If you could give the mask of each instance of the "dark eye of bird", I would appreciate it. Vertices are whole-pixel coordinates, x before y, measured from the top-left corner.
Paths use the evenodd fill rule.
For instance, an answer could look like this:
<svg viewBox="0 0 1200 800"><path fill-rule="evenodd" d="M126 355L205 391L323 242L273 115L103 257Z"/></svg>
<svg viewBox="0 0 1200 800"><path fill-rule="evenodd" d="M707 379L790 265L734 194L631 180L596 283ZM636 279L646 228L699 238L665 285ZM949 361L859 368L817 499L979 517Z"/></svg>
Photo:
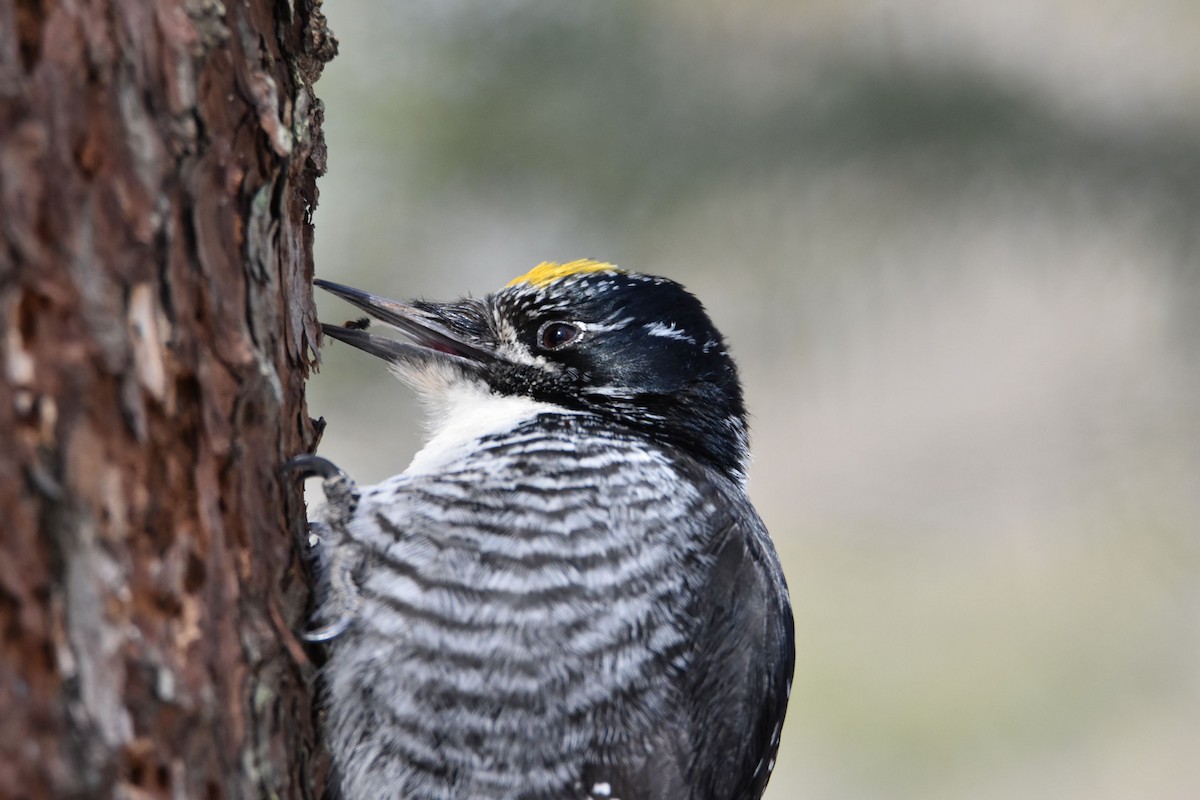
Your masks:
<svg viewBox="0 0 1200 800"><path fill-rule="evenodd" d="M543 325L539 333L539 342L541 347L546 350L555 350L563 348L578 336L580 329L575 325L564 322L549 322Z"/></svg>

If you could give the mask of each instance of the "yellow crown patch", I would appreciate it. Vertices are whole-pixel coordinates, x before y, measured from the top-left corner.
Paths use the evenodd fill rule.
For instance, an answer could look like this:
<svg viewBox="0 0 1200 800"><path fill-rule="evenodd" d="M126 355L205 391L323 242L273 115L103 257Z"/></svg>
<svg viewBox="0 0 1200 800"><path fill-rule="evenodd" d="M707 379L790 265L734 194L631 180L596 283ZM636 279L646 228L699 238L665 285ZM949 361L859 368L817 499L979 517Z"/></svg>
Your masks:
<svg viewBox="0 0 1200 800"><path fill-rule="evenodd" d="M572 275L583 273L612 271L613 272L625 272L612 264L589 259L581 259L564 263L550 262L542 262L525 274L514 279L506 285L510 287L524 283L528 283L540 288Z"/></svg>

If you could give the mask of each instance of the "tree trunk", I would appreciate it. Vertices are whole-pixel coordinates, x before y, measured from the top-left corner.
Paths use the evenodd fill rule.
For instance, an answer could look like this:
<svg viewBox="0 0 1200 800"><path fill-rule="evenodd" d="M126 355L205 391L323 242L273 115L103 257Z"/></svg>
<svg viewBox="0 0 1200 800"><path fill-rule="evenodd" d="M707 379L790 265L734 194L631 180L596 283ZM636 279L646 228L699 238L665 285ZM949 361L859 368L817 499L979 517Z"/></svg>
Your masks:
<svg viewBox="0 0 1200 800"><path fill-rule="evenodd" d="M302 798L320 793L311 701L311 666L292 632L303 627L308 593L297 544L303 539L304 512L297 480L281 477L281 464L315 444L302 389L319 333L312 304L311 213L325 156L312 84L335 48L315 0L0 0L0 770L0 798Z"/></svg>

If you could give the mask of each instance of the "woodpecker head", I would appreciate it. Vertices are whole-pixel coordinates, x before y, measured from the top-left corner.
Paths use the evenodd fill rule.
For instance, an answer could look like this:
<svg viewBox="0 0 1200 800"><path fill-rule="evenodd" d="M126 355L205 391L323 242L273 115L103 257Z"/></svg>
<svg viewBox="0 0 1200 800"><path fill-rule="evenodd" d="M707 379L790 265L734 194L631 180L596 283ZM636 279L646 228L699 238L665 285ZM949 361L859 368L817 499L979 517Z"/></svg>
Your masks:
<svg viewBox="0 0 1200 800"><path fill-rule="evenodd" d="M436 402L444 393L468 389L501 396L523 396L572 411L592 413L665 444L682 449L736 479L744 478L747 455L746 415L735 365L700 302L679 284L664 278L628 272L609 264L586 260L561 264L545 262L488 297L444 303L421 301L404 304L320 279L315 284L356 305L377 320L402 332L408 342L365 333L360 322L348 327L322 325L326 334L388 361L397 374Z"/></svg>

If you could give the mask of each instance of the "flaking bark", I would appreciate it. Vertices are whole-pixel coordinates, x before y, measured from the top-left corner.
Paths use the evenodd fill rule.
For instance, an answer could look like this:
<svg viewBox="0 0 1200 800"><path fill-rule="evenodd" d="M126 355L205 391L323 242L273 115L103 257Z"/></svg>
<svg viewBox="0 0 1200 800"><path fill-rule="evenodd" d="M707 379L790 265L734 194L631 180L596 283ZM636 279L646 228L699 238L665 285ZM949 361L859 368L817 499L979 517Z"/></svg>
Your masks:
<svg viewBox="0 0 1200 800"><path fill-rule="evenodd" d="M302 628L308 594L298 553L305 517L297 484L280 476L281 463L315 443L302 389L319 333L311 298L311 213L324 163L320 106L311 87L335 47L316 2L193 0L0 0L0 798L301 798L319 794L321 767L313 731L310 665L291 631Z"/></svg>

